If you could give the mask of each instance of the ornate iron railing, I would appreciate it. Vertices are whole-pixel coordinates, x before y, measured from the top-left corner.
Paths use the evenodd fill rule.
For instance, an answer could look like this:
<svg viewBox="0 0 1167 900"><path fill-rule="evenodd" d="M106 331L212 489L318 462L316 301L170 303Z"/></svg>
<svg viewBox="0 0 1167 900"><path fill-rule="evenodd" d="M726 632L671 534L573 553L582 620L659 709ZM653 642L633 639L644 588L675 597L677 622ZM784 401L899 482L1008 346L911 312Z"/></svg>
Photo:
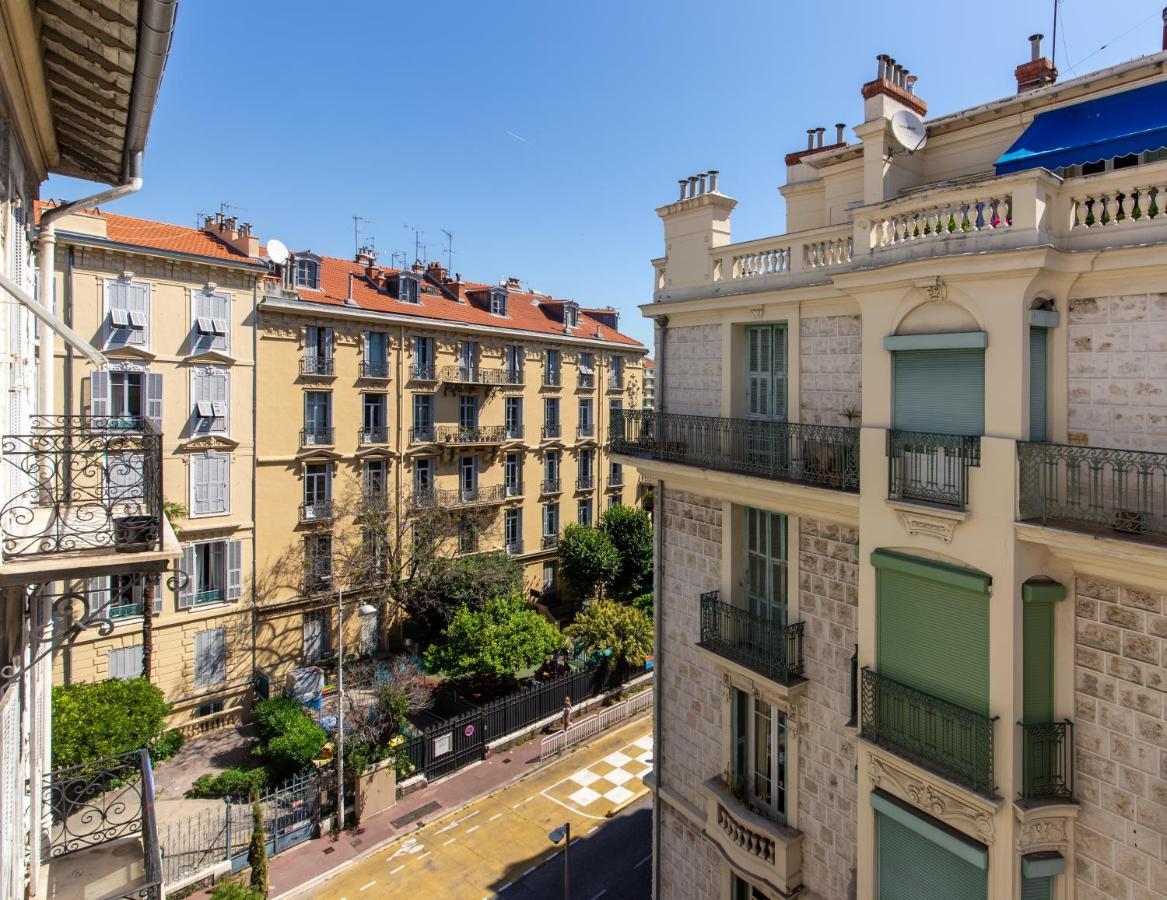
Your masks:
<svg viewBox="0 0 1167 900"><path fill-rule="evenodd" d="M650 410L613 410L609 446L611 453L762 477L768 479L852 492L859 489L859 428L658 413Z"/></svg>
<svg viewBox="0 0 1167 900"><path fill-rule="evenodd" d="M592 475L581 475L577 477L576 489L579 491L586 491L594 488L594 479Z"/></svg>
<svg viewBox="0 0 1167 900"><path fill-rule="evenodd" d="M1163 453L1044 443L1018 442L1021 518L1048 523L1104 528L1126 535L1167 539L1167 453Z"/></svg>
<svg viewBox="0 0 1167 900"><path fill-rule="evenodd" d="M921 765L932 768L985 796L993 797L995 789L993 770L993 718L901 683L865 667L862 669L861 732L863 737L887 747Z"/></svg>
<svg viewBox="0 0 1167 900"><path fill-rule="evenodd" d="M542 436L543 440L560 438L562 429L561 424L556 422L557 423L547 423L542 426Z"/></svg>
<svg viewBox="0 0 1167 900"><path fill-rule="evenodd" d="M326 427L316 426L303 429L300 434L300 446L304 447L315 446L326 446L334 444L334 427Z"/></svg>
<svg viewBox="0 0 1167 900"><path fill-rule="evenodd" d="M747 610L719 601L719 591L702 593L700 600L700 646L721 656L739 663L775 682L786 684L801 676L803 669L802 647L803 641L803 622L798 622L785 625L751 613Z"/></svg>
<svg viewBox="0 0 1167 900"><path fill-rule="evenodd" d="M541 490L543 494L548 494L559 493L561 489L561 481L559 477L552 478L546 478L542 481Z"/></svg>
<svg viewBox="0 0 1167 900"><path fill-rule="evenodd" d="M552 387L556 388L561 386L561 374L559 370L545 370L543 375L542 384L543 387Z"/></svg>
<svg viewBox="0 0 1167 900"><path fill-rule="evenodd" d="M431 363L421 365L415 364L410 367L410 379L413 381L436 381L435 366Z"/></svg>
<svg viewBox="0 0 1167 900"><path fill-rule="evenodd" d="M492 485L488 486L479 486L472 489L458 489L450 490L440 489L436 491L436 505L446 508L482 505L500 503L505 499L505 493L503 485Z"/></svg>
<svg viewBox="0 0 1167 900"><path fill-rule="evenodd" d="M556 547L558 543L559 537L558 533L554 534L543 534L541 544L543 549L547 549Z"/></svg>
<svg viewBox="0 0 1167 900"><path fill-rule="evenodd" d="M389 379L389 364L387 360L362 360L360 368L360 377L366 379Z"/></svg>
<svg viewBox="0 0 1167 900"><path fill-rule="evenodd" d="M300 374L304 376L329 377L334 376L334 359L330 356L320 356L310 355L303 357L300 361Z"/></svg>
<svg viewBox="0 0 1167 900"><path fill-rule="evenodd" d="M596 428L594 423L578 424L576 432L577 439L592 438L596 435Z"/></svg>
<svg viewBox="0 0 1167 900"><path fill-rule="evenodd" d="M304 523L332 519L334 512L333 502L330 500L325 500L301 504L300 509L300 522Z"/></svg>
<svg viewBox="0 0 1167 900"><path fill-rule="evenodd" d="M889 469L889 498L916 501L964 509L967 504L969 487L969 469L980 465L980 436L933 433L923 433L889 430L887 434L887 453Z"/></svg>
<svg viewBox="0 0 1167 900"><path fill-rule="evenodd" d="M502 369L487 369L475 366L468 366L452 365L443 367L441 371L441 380L448 383L482 385L500 385L508 383L506 377L506 371Z"/></svg>
<svg viewBox="0 0 1167 900"><path fill-rule="evenodd" d="M594 373L587 373L581 372L578 376L577 385L579 389L586 390L594 389L595 385L595 377Z"/></svg>
<svg viewBox="0 0 1167 900"><path fill-rule="evenodd" d="M504 426L505 430L505 438L509 440L522 440L524 433L524 427L520 424L516 425L510 425Z"/></svg>
<svg viewBox="0 0 1167 900"><path fill-rule="evenodd" d="M453 444L483 444L500 443L505 437L505 426L477 426L467 427L452 425L444 425L437 428L437 440L442 443Z"/></svg>
<svg viewBox="0 0 1167 900"><path fill-rule="evenodd" d="M524 486L522 480L518 481L509 481L504 484L505 496L509 498L518 497L522 497L524 490Z"/></svg>
<svg viewBox="0 0 1167 900"><path fill-rule="evenodd" d="M524 374L521 368L516 369L506 368L504 371L504 384L511 386L519 386L524 384Z"/></svg>
<svg viewBox="0 0 1167 900"><path fill-rule="evenodd" d="M437 493L436 489L432 487L421 489L415 489L411 496L411 504L414 508L421 509L433 508L437 506Z"/></svg>
<svg viewBox="0 0 1167 900"><path fill-rule="evenodd" d="M523 551L523 543L521 539L512 541L506 543L504 548L506 553L513 556L522 555Z"/></svg>
<svg viewBox="0 0 1167 900"><path fill-rule="evenodd" d="M159 548L163 532L161 435L151 419L126 417L55 416L34 419L32 433L0 436L0 475L8 498L0 509L0 527L5 558L109 548L130 552Z"/></svg>
<svg viewBox="0 0 1167 900"><path fill-rule="evenodd" d="M1020 797L1024 802L1072 802L1074 798L1073 723L1067 720L1062 722L1018 723L1022 733L1022 779Z"/></svg>
<svg viewBox="0 0 1167 900"><path fill-rule="evenodd" d="M435 437L435 428L432 424L427 426L417 426L410 428L409 433L410 443L425 443L432 442Z"/></svg>
<svg viewBox="0 0 1167 900"><path fill-rule="evenodd" d="M46 775L43 787L44 802L50 817L49 827L42 833L41 856L50 860L126 838L135 837L141 840L146 883L136 879L131 890L111 896L157 898L161 896L162 866L154 807L154 779L148 751L141 749L125 754L51 772Z"/></svg>
<svg viewBox="0 0 1167 900"><path fill-rule="evenodd" d="M362 427L358 432L358 440L360 444L370 445L373 444L384 444L389 442L389 430L387 426L370 426L368 427Z"/></svg>

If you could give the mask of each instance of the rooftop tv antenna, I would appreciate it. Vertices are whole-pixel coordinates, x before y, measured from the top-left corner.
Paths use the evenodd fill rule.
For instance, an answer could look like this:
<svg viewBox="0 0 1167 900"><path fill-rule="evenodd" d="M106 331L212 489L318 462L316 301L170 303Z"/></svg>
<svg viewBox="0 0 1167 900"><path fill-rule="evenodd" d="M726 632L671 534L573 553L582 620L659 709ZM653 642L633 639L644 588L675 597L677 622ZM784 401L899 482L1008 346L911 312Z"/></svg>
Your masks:
<svg viewBox="0 0 1167 900"><path fill-rule="evenodd" d="M372 225L373 221L367 218L354 213L351 217L353 221L354 247L354 256L360 252L362 244L361 237L361 224L368 225ZM375 242L371 235L367 235L371 238L363 243L372 246Z"/></svg>
<svg viewBox="0 0 1167 900"><path fill-rule="evenodd" d="M415 251L414 258L415 262L424 262L423 255L427 246L419 240L425 233L417 228L408 224L402 226L413 231L415 244Z"/></svg>
<svg viewBox="0 0 1167 900"><path fill-rule="evenodd" d="M445 229L441 229L447 240L447 246L446 250L447 256L447 271L452 272L452 257L453 253L452 246L454 236L453 233Z"/></svg>
<svg viewBox="0 0 1167 900"><path fill-rule="evenodd" d="M246 209L229 203L224 201L219 203L219 212L221 216L226 217L228 212L228 211L241 212L246 212Z"/></svg>
<svg viewBox="0 0 1167 900"><path fill-rule="evenodd" d="M892 139L899 145L899 149L892 149L889 155L894 155L898 152L910 155L924 148L927 142L927 132L923 120L911 111L904 109L898 111L892 116L890 124Z"/></svg>

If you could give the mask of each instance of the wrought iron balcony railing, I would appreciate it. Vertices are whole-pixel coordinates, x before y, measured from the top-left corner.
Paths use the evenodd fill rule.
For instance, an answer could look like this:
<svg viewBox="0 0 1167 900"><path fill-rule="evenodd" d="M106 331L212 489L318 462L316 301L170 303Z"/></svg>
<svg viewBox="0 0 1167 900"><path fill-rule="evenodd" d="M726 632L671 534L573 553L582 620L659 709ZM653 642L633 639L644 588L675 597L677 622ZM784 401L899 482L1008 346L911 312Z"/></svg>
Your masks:
<svg viewBox="0 0 1167 900"><path fill-rule="evenodd" d="M140 841L143 866L143 875L125 876L133 882L111 892L112 885L103 883L102 896L155 899L162 896L163 869L155 813L153 773L148 750L139 750L48 773L43 784L43 799L50 819L48 828L41 832L41 857L50 861L114 842L129 839Z"/></svg>
<svg viewBox="0 0 1167 900"><path fill-rule="evenodd" d="M786 685L801 677L803 670L802 646L803 642L803 622L798 622L785 625L751 613L747 610L720 601L719 591L712 591L700 595L700 646L723 657L739 663L773 681Z"/></svg>
<svg viewBox="0 0 1167 900"><path fill-rule="evenodd" d="M545 423L542 427L542 438L545 440L560 438L562 430L561 424L557 422Z"/></svg>
<svg viewBox="0 0 1167 900"><path fill-rule="evenodd" d="M411 505L416 509L428 509L436 507L438 502L438 495L436 489L432 487L415 488L411 496Z"/></svg>
<svg viewBox="0 0 1167 900"><path fill-rule="evenodd" d="M595 386L595 377L594 373L581 372L578 376L577 387L582 390L592 390Z"/></svg>
<svg viewBox="0 0 1167 900"><path fill-rule="evenodd" d="M581 475L577 477L576 487L577 491L586 491L594 489L594 478L590 475Z"/></svg>
<svg viewBox="0 0 1167 900"><path fill-rule="evenodd" d="M443 367L441 371L441 380L446 383L472 385L501 385L507 383L505 369L487 369L475 366L452 365Z"/></svg>
<svg viewBox="0 0 1167 900"><path fill-rule="evenodd" d="M301 505L299 518L301 523L331 520L334 513L333 503L330 499L322 501L308 502Z"/></svg>
<svg viewBox="0 0 1167 900"><path fill-rule="evenodd" d="M505 432L505 438L508 440L520 440L523 438L524 430L523 426L521 425L512 425L504 426Z"/></svg>
<svg viewBox="0 0 1167 900"><path fill-rule="evenodd" d="M504 370L503 384L511 386L519 386L524 384L524 374L522 369L514 369L508 368Z"/></svg>
<svg viewBox="0 0 1167 900"><path fill-rule="evenodd" d="M1021 519L1076 528L1109 530L1127 536L1162 540L1167 538L1167 453L1163 453L1044 443L1018 442Z"/></svg>
<svg viewBox="0 0 1167 900"><path fill-rule="evenodd" d="M460 488L453 490L440 489L436 491L436 504L441 507L447 508L484 505L500 503L505 499L505 491L503 485L491 485L489 486L479 486L469 489Z"/></svg>
<svg viewBox="0 0 1167 900"><path fill-rule="evenodd" d="M608 384L607 389L610 391L623 391L623 379L618 377L610 377L608 380Z"/></svg>
<svg viewBox="0 0 1167 900"><path fill-rule="evenodd" d="M864 667L861 674L861 733L863 737L888 748L921 765L933 769L987 797L993 797L995 789L993 770L993 727L996 719L906 685Z"/></svg>
<svg viewBox="0 0 1167 900"><path fill-rule="evenodd" d="M432 425L415 426L410 429L409 434L410 443L415 444L432 442L435 438L435 427Z"/></svg>
<svg viewBox="0 0 1167 900"><path fill-rule="evenodd" d="M324 564L314 570L310 567L304 574L303 593L309 595L327 592L332 589L332 573L331 566Z"/></svg>
<svg viewBox="0 0 1167 900"><path fill-rule="evenodd" d="M577 426L576 433L577 439L595 438L596 428L594 423L589 423L587 424L581 424Z"/></svg>
<svg viewBox="0 0 1167 900"><path fill-rule="evenodd" d="M889 469L889 497L893 499L923 502L963 509L967 506L969 487L969 469L980 465L980 437L975 435L924 433L889 430L887 434L887 453Z"/></svg>
<svg viewBox="0 0 1167 900"><path fill-rule="evenodd" d="M1060 722L1018 723L1022 733L1022 780L1020 796L1025 803L1058 802L1074 802L1073 725L1069 720Z"/></svg>
<svg viewBox="0 0 1167 900"><path fill-rule="evenodd" d="M314 426L302 430L300 434L300 444L303 447L318 446L331 446L334 442L334 427L330 427Z"/></svg>
<svg viewBox="0 0 1167 900"><path fill-rule="evenodd" d="M358 430L358 439L359 443L364 445L381 444L385 444L389 442L389 430L387 426L366 426Z"/></svg>
<svg viewBox="0 0 1167 900"><path fill-rule="evenodd" d="M410 367L410 379L414 381L431 382L436 380L434 364L415 364Z"/></svg>
<svg viewBox="0 0 1167 900"><path fill-rule="evenodd" d="M300 358L300 372L301 376L320 377L332 377L334 373L334 359L330 356L323 356L310 355Z"/></svg>
<svg viewBox="0 0 1167 900"><path fill-rule="evenodd" d="M541 490L543 494L550 494L559 493L561 489L561 483L560 478L558 476L550 478L546 478L542 481Z"/></svg>
<svg viewBox="0 0 1167 900"><path fill-rule="evenodd" d="M524 494L524 486L522 481L509 481L504 484L505 496L509 498L520 497Z"/></svg>
<svg viewBox="0 0 1167 900"><path fill-rule="evenodd" d="M556 547L558 543L559 537L558 533L554 534L543 534L541 544L543 549L547 549Z"/></svg>
<svg viewBox="0 0 1167 900"><path fill-rule="evenodd" d="M32 433L0 436L0 483L4 484L0 521L4 558L13 559L52 553L112 550L131 552L159 549L164 531L161 434L151 419L132 417L53 416L33 419Z"/></svg>
<svg viewBox="0 0 1167 900"><path fill-rule="evenodd" d="M440 443L453 444L487 444L500 443L505 437L505 426L448 426L444 425L437 428L437 439Z"/></svg>
<svg viewBox="0 0 1167 900"><path fill-rule="evenodd" d="M557 370L545 370L543 375L542 386L545 387L557 388L561 386L561 373Z"/></svg>
<svg viewBox="0 0 1167 900"><path fill-rule="evenodd" d="M613 410L609 446L610 452L624 455L851 492L859 489L859 429L855 428L659 413L649 410Z"/></svg>
<svg viewBox="0 0 1167 900"><path fill-rule="evenodd" d="M360 368L360 377L364 379L389 379L389 364L387 360L362 360Z"/></svg>
<svg viewBox="0 0 1167 900"><path fill-rule="evenodd" d="M504 550L507 554L513 556L522 555L523 551L523 542L520 540L506 542Z"/></svg>

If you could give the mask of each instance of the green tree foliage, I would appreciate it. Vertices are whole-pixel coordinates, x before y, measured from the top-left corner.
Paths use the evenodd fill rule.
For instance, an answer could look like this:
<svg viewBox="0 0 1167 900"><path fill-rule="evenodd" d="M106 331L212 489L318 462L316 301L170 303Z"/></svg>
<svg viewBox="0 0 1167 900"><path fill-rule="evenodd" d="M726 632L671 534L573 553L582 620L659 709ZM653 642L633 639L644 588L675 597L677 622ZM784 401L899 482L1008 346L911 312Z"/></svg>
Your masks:
<svg viewBox="0 0 1167 900"><path fill-rule="evenodd" d="M258 792L252 792L252 803L253 831L248 853L248 863L250 867L250 885L252 889L260 892L261 896L266 897L269 890L268 860L267 853L263 811L258 796Z"/></svg>
<svg viewBox="0 0 1167 900"><path fill-rule="evenodd" d="M54 687L52 691L52 755L54 769L82 764L144 748L152 748L163 732L169 707L161 690L142 677Z"/></svg>
<svg viewBox="0 0 1167 900"><path fill-rule="evenodd" d="M579 600L588 601L595 597L598 589L610 585L620 572L621 556L608 534L601 529L579 524L567 525L558 544L558 556L563 577L574 594Z"/></svg>
<svg viewBox="0 0 1167 900"><path fill-rule="evenodd" d="M275 781L305 770L319 754L327 740L327 734L321 726L304 713L295 701L279 698L274 698L258 702L253 711L253 718L260 745L255 752L257 757L262 759Z"/></svg>
<svg viewBox="0 0 1167 900"><path fill-rule="evenodd" d="M449 624L457 610L464 606L472 610L480 609L490 599L508 596L522 589L523 577L522 565L513 557L503 553L491 553L479 555L450 558L435 557L422 564L417 574L407 587L408 597L405 606L410 615L426 622L437 632Z"/></svg>
<svg viewBox="0 0 1167 900"><path fill-rule="evenodd" d="M268 785L267 771L261 766L250 768L228 768L216 774L204 774L195 779L187 793L187 797L204 799L245 796L265 790Z"/></svg>
<svg viewBox="0 0 1167 900"><path fill-rule="evenodd" d="M612 589L615 596L622 599L633 597L650 589L654 560L653 532L651 519L648 513L642 509L617 504L605 512L600 521L600 527L610 538L620 557L620 568L612 584Z"/></svg>
<svg viewBox="0 0 1167 900"><path fill-rule="evenodd" d="M425 654L426 665L432 671L441 671L453 676L470 675L506 676L541 662L549 655L564 645L563 637L558 628L525 603L521 595L517 593L489 599L477 610L464 606L456 612L441 641L428 649Z"/></svg>
<svg viewBox="0 0 1167 900"><path fill-rule="evenodd" d="M211 900L265 900L266 894L236 879L229 878L221 881L215 885L210 894Z"/></svg>
<svg viewBox="0 0 1167 900"><path fill-rule="evenodd" d="M654 618L654 593L650 591L632 598L631 606L643 613L651 620Z"/></svg>
<svg viewBox="0 0 1167 900"><path fill-rule="evenodd" d="M611 650L610 660L641 666L653 651L653 622L640 610L609 600L601 600L582 610L564 632L570 639L582 645L587 653L602 653Z"/></svg>

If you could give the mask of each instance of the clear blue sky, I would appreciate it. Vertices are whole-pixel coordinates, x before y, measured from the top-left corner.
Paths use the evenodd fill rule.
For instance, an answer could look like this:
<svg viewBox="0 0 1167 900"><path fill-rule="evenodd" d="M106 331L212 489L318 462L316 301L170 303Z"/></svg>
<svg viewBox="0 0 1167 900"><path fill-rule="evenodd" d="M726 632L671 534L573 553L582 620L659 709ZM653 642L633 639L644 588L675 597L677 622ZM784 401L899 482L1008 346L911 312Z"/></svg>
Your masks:
<svg viewBox="0 0 1167 900"><path fill-rule="evenodd" d="M920 77L917 89L935 116L1013 93L1013 66L1028 59L1028 34L1051 33L1053 0L915 0L794 3L790 0L648 0L404 2L184 0L148 148L143 193L115 205L119 212L187 224L229 202L263 239L278 237L291 247L347 257L353 252L353 213L364 216L385 262L392 250L413 250L412 225L422 230L430 258L445 258L443 228L455 233L453 269L488 282L514 275L540 291L622 310L622 328L648 343L652 334L636 307L651 298L651 259L664 251L655 207L676 198L676 178L710 168L721 169L721 189L740 201L732 223L738 240L782 232L783 154L804 147L807 127L861 122L860 85L874 76L876 53L887 52ZM1061 0L1057 60L1064 79L1159 49L1161 0ZM92 185L55 177L44 196L69 198L93 191Z"/></svg>

